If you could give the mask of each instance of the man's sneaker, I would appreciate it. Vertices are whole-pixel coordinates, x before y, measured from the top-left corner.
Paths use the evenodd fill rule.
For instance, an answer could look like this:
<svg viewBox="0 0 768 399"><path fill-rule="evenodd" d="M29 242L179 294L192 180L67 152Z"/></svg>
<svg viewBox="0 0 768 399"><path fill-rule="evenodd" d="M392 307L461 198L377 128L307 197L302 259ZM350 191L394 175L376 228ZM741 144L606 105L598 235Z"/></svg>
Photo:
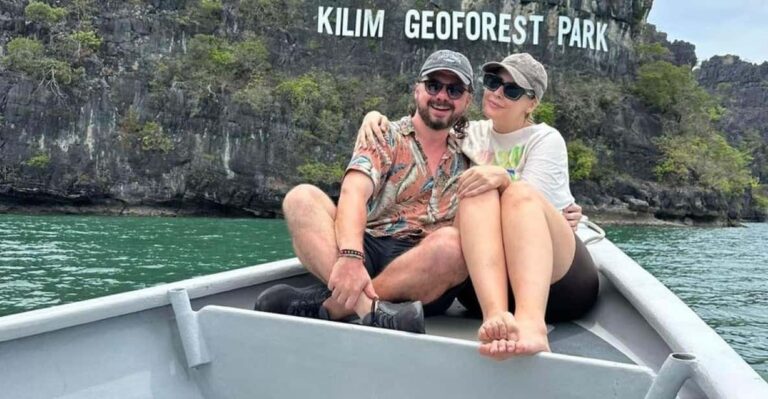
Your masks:
<svg viewBox="0 0 768 399"><path fill-rule="evenodd" d="M279 284L269 288L261 293L257 298L255 304L254 309L260 311L328 320L330 319L328 312L322 305L326 299L330 297L331 293L324 285L315 285L303 288L297 288L284 284Z"/></svg>
<svg viewBox="0 0 768 399"><path fill-rule="evenodd" d="M383 301L378 301L375 311L364 316L362 323L364 325L417 333L425 334L425 323L422 303L419 301L412 302L394 303Z"/></svg>

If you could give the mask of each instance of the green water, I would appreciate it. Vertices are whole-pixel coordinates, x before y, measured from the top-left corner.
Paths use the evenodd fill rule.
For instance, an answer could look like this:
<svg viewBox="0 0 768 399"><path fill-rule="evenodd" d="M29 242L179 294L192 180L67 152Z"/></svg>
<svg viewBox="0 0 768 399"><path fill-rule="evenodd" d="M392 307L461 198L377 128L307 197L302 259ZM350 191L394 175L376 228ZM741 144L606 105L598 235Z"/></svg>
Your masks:
<svg viewBox="0 0 768 399"><path fill-rule="evenodd" d="M0 316L65 303L131 290L285 258L293 256L287 231L282 220L187 218L155 218L0 215ZM745 358L764 378L768 379L768 224L751 224L744 228L716 229L697 229L626 227L607 228L608 237L676 293Z"/></svg>

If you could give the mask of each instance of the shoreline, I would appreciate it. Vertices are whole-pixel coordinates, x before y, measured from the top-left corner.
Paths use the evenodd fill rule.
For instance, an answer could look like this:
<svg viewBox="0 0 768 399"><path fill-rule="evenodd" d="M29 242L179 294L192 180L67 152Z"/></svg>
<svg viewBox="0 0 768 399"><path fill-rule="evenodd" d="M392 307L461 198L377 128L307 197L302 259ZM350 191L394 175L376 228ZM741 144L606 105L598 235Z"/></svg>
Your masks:
<svg viewBox="0 0 768 399"><path fill-rule="evenodd" d="M39 205L21 205L17 203L0 203L0 214L31 215L35 216L46 215L113 216L152 217L205 217L228 218L254 218L269 219L282 218L282 213L278 210L261 210L245 209L212 204L206 204L202 206L196 206L189 204L179 206L149 205L145 204L133 205L120 203L92 205L53 204ZM628 208L615 207L610 209L584 206L583 213L591 221L600 225L611 226L687 227L744 227L743 223L754 222L760 222L749 220L723 220L719 219L706 221L685 218L681 220L668 220L656 218L653 214L629 210Z"/></svg>

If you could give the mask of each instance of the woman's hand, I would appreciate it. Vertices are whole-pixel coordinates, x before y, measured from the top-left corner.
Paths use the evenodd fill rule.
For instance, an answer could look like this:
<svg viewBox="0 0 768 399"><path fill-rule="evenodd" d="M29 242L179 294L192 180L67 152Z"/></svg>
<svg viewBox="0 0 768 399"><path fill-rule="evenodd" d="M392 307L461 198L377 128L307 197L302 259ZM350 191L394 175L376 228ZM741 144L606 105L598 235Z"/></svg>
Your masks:
<svg viewBox="0 0 768 399"><path fill-rule="evenodd" d="M565 218L573 230L576 231L578 230L578 225L582 217L582 207L575 203L573 203L566 207L562 212Z"/></svg>
<svg viewBox="0 0 768 399"><path fill-rule="evenodd" d="M355 146L356 149L374 147L375 142L384 143L384 134L387 130L389 125L389 121L387 117L376 111L370 111L364 118L360 128L359 128Z"/></svg>
<svg viewBox="0 0 768 399"><path fill-rule="evenodd" d="M459 185L457 193L460 199L478 195L493 189L504 189L510 184L510 179L506 170L502 167L490 165L476 166L472 167L463 173L459 179Z"/></svg>

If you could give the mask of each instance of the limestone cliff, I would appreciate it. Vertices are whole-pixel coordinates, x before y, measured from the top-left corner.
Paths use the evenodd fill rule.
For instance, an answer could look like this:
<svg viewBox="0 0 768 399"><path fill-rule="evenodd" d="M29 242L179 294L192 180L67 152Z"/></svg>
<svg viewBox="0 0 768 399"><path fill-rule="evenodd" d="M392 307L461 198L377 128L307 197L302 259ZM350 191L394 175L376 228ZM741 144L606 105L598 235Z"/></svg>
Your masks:
<svg viewBox="0 0 768 399"><path fill-rule="evenodd" d="M48 1L33 14L28 0L0 0L0 55L7 57L0 67L0 201L5 209L25 209L38 204L44 209L107 212L142 209L164 209L169 213L249 213L261 216L278 215L281 197L294 184L309 180L323 182L330 192L351 149L356 127L365 111L374 107L394 116L407 112L410 85L423 59L433 50L446 47L463 51L479 69L481 63L518 51L530 51L547 65L551 78L550 100L558 107L557 124L568 140L580 138L601 149L599 161L604 171L617 171L611 178L576 184L577 198L594 206L627 206L639 201L645 212L674 217L723 217L732 206L727 200L703 202L699 213L662 198L665 189L655 185L652 170L660 154L653 141L661 132L661 119L619 86L632 80L638 64L635 49L653 0L516 0L380 1L216 0ZM408 10L455 11L542 17L539 43L533 44L529 23L527 40L521 44L496 40L430 40L405 38L403 25ZM386 10L382 37L348 37L318 32L319 7ZM586 20L599 22L607 38L607 49L595 49L596 32L591 43L568 36L559 44L562 16L575 25ZM34 43L12 42L27 37L43 46L41 51ZM10 51L30 56L9 60ZM336 28L336 13L329 18L331 29Z"/></svg>

